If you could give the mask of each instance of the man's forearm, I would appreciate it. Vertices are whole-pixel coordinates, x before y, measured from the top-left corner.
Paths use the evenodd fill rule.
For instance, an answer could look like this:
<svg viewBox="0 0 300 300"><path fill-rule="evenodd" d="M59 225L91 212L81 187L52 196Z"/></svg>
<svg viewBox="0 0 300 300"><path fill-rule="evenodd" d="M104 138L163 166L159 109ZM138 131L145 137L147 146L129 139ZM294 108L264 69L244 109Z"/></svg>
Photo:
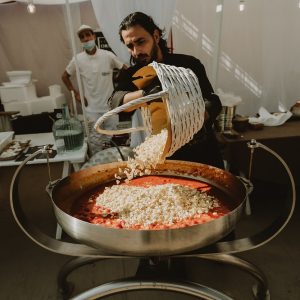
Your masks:
<svg viewBox="0 0 300 300"><path fill-rule="evenodd" d="M62 80L69 91L73 91L71 90L75 91L75 90L72 83L70 79L70 75L65 71L62 76Z"/></svg>
<svg viewBox="0 0 300 300"><path fill-rule="evenodd" d="M124 95L123 102L123 104L129 103L130 101L143 97L143 90L136 90L138 91L130 92ZM139 108L142 105L136 105L124 111L126 112L130 112Z"/></svg>
<svg viewBox="0 0 300 300"><path fill-rule="evenodd" d="M109 105L111 109L113 109L124 104L129 102L135 99L139 98L143 96L143 91L141 90L136 91L132 92L128 91L115 91L112 95L109 100ZM125 111L128 112L133 110L137 108L138 107L134 107Z"/></svg>
<svg viewBox="0 0 300 300"><path fill-rule="evenodd" d="M123 98L123 104L125 104L129 102L138 98L144 97L143 96L143 90L137 90L137 91L126 93Z"/></svg>

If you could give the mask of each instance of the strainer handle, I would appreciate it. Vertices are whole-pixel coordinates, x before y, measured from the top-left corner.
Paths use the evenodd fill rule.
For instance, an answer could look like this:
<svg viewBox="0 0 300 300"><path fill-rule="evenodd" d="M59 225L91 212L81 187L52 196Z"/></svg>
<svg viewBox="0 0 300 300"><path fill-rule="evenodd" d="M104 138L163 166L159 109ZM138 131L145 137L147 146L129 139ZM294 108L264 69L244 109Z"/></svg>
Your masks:
<svg viewBox="0 0 300 300"><path fill-rule="evenodd" d="M114 130L108 130L101 128L101 126L104 122L106 120L112 116L124 111L135 106L141 107L144 103L164 97L168 95L168 91L160 91L160 92L152 94L139 98L133 100L114 109L109 111L99 118L96 122L94 126L94 129L99 133L109 135L123 134L146 130L148 129L145 127L133 127L124 129Z"/></svg>

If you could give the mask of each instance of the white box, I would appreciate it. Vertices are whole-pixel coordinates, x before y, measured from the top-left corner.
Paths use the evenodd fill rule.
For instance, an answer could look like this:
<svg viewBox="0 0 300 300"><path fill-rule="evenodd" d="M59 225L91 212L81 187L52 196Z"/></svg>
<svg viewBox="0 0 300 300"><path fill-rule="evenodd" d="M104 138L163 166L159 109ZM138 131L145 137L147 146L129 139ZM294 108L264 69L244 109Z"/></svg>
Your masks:
<svg viewBox="0 0 300 300"><path fill-rule="evenodd" d="M19 111L21 116L31 115L32 113L31 105L30 102L24 102L15 101L11 102L3 103L4 109L6 111Z"/></svg>
<svg viewBox="0 0 300 300"><path fill-rule="evenodd" d="M9 131L5 132L0 132L0 154L5 147L7 145L11 142L13 137L14 133L13 131Z"/></svg>
<svg viewBox="0 0 300 300"><path fill-rule="evenodd" d="M28 70L23 70L25 71L7 71L6 73L9 78L11 82L19 84L27 84L31 81L32 71Z"/></svg>
<svg viewBox="0 0 300 300"><path fill-rule="evenodd" d="M21 102L31 100L37 98L35 84L31 83L27 85L13 85L13 84L5 86L1 86L0 88L0 92L1 100L3 104L8 102L17 101Z"/></svg>
<svg viewBox="0 0 300 300"><path fill-rule="evenodd" d="M64 94L54 97L48 96L40 97L30 100L28 100L24 102L14 101L8 102L3 104L5 111L19 111L20 115L24 116L46 112L52 112L57 108L62 108L63 104L67 103L66 102L66 98Z"/></svg>
<svg viewBox="0 0 300 300"><path fill-rule="evenodd" d="M52 85L48 87L49 89L49 95L52 97L60 96L62 94L61 87L61 86L57 84L53 84L55 85Z"/></svg>
<svg viewBox="0 0 300 300"><path fill-rule="evenodd" d="M66 103L66 99L64 94L61 94L61 95L54 97L49 96L41 97L38 98L34 100L30 101L31 105L31 110L33 114L38 114L44 112L52 112L57 108L62 108L62 105Z"/></svg>

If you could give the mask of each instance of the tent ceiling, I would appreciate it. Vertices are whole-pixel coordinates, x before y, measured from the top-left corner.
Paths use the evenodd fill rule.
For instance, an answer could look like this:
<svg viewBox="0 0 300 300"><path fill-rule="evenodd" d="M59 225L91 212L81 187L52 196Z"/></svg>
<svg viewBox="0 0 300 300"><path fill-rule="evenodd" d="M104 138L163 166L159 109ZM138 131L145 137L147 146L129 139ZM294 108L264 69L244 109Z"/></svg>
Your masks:
<svg viewBox="0 0 300 300"><path fill-rule="evenodd" d="M32 1L34 4L49 5L66 4L66 0L34 0ZM74 3L85 2L89 0L70 0L68 1L71 5L71 3ZM15 0L18 2L28 3L30 1L26 0Z"/></svg>

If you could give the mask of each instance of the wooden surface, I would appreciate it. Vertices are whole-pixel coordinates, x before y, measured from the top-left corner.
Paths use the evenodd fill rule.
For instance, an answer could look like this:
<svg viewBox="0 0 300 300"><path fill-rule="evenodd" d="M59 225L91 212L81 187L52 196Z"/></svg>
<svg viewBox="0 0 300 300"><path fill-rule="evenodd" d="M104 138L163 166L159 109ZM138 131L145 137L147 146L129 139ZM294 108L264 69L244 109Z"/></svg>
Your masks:
<svg viewBox="0 0 300 300"><path fill-rule="evenodd" d="M271 139L275 139L300 137L300 119L293 121L289 121L279 126L264 126L263 129L257 130L248 130L244 132L240 133L240 137L234 138L228 138L222 135L221 138L225 143L236 143L248 141L252 139L256 139L257 141L261 141Z"/></svg>
<svg viewBox="0 0 300 300"><path fill-rule="evenodd" d="M230 139L223 136L219 136L223 149L225 159L229 165L229 169L232 173L239 174L248 174L249 167L250 151L247 146L247 142L254 139L279 154L287 164L293 175L296 183L300 182L300 121L290 121L280 126L272 127L265 127L261 130L249 130L241 134L241 138ZM253 164L254 164L253 177L274 182L282 181L285 176L283 167L281 165L272 155L263 150L259 149L255 150Z"/></svg>

